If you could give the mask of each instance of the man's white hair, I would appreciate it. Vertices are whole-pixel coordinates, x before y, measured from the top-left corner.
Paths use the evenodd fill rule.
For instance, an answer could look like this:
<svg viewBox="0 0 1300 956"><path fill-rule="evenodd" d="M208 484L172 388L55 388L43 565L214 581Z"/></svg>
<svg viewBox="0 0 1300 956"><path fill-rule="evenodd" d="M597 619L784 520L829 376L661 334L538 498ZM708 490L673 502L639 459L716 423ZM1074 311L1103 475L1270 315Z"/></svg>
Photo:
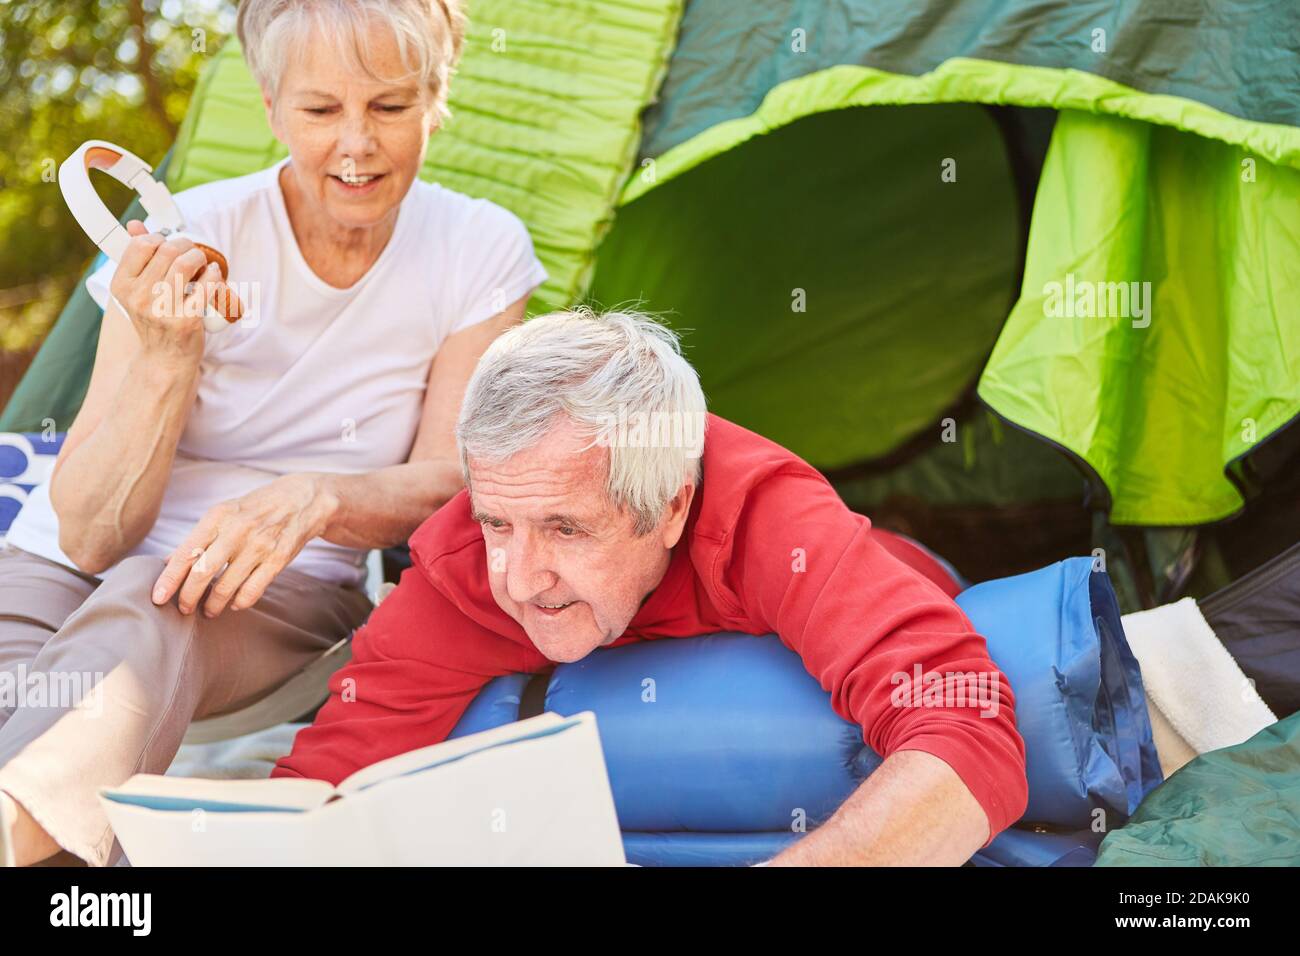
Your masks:
<svg viewBox="0 0 1300 956"><path fill-rule="evenodd" d="M637 535L651 532L688 476L699 487L707 404L696 372L683 356L676 333L646 315L619 310L600 314L581 308L537 317L504 333L487 348L468 384L456 431L466 487L470 487L469 458L500 462L536 445L566 418L594 445L607 446L609 458L606 492L610 502L634 515Z"/></svg>
<svg viewBox="0 0 1300 956"><path fill-rule="evenodd" d="M306 47L314 30L319 29L342 63L361 70L374 79L395 82L406 77L379 77L371 66L368 27L374 21L391 26L403 64L432 92L435 113L445 119L449 79L462 49L466 22L460 0L242 0L238 9L236 30L246 59L255 79L275 102L289 58Z"/></svg>

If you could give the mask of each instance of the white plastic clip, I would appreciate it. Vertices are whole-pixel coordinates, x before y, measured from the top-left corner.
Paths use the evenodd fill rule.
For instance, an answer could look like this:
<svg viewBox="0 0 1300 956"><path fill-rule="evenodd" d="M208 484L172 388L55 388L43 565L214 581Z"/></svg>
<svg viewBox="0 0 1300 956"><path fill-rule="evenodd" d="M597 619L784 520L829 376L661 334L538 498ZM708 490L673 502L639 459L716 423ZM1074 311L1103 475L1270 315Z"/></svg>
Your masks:
<svg viewBox="0 0 1300 956"><path fill-rule="evenodd" d="M167 235L183 230L183 217L167 187L152 176L152 167L125 149L105 141L91 140L84 143L60 165L58 179L63 197L78 223L94 243L114 262L119 262L131 238L125 228L109 210L95 191L89 175L91 168L104 172L135 191L148 214L155 220L160 233ZM231 323L217 310L208 305L202 322L209 333L227 329Z"/></svg>

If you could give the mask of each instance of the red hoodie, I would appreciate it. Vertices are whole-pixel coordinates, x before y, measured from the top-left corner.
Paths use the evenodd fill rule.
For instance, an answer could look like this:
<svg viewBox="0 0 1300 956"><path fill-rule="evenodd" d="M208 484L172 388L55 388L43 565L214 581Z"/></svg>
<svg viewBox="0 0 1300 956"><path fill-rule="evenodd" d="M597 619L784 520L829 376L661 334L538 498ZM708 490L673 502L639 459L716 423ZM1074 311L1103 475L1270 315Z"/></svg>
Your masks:
<svg viewBox="0 0 1300 956"><path fill-rule="evenodd" d="M884 757L901 750L923 750L949 763L982 806L990 823L990 838L1021 817L1028 802L1024 744L1016 728L1010 685L989 659L984 639L901 541L872 528L868 519L849 510L823 476L793 453L724 419L709 415L702 479L665 576L614 645L727 631L778 635L830 695L835 712L862 727L865 742ZM353 639L353 660L330 679L331 697L272 775L320 778L336 783L364 765L445 739L479 691L494 677L515 672L533 673L554 666L535 649L521 626L496 604L489 589L483 532L472 516L467 492L462 491L427 520L409 540L413 565ZM894 706L897 673L911 675L918 664L925 673L978 672L996 676L997 715L980 717L980 707Z"/></svg>

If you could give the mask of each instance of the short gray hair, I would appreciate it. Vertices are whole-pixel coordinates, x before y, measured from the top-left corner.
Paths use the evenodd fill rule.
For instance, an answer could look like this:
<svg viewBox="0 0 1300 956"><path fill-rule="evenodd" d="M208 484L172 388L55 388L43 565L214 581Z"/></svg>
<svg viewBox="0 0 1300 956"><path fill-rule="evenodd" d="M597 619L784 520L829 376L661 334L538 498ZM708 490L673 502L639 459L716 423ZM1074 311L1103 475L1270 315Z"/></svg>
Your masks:
<svg viewBox="0 0 1300 956"><path fill-rule="evenodd" d="M504 333L487 348L469 382L455 432L465 481L469 487L469 458L500 462L536 445L555 426L568 419L590 440L587 448L600 443L610 449L606 491L610 502L633 513L637 535L651 532L688 476L699 487L707 404L696 372L683 356L676 333L646 315L618 310L601 314L582 308L537 317Z"/></svg>
<svg viewBox="0 0 1300 956"><path fill-rule="evenodd" d="M237 35L253 76L274 102L288 61L294 50L301 50L313 28L320 27L332 41L341 59L376 79L393 80L401 78L377 76L370 66L367 27L371 17L392 27L402 61L432 91L435 111L444 118L447 114L446 102L450 77L463 47L465 23L461 0L241 0L237 16Z"/></svg>

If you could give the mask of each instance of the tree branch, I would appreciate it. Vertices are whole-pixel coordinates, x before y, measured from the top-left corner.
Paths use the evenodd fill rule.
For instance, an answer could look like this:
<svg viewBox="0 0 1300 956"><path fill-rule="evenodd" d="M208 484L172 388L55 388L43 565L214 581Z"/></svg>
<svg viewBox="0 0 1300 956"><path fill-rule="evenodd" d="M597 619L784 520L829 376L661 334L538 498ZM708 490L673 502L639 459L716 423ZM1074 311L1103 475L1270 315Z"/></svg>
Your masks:
<svg viewBox="0 0 1300 956"><path fill-rule="evenodd" d="M154 63L156 49L148 37L142 0L128 0L127 8L130 21L137 31L140 52L137 62L137 72L143 83L148 106L168 131L172 138L177 134L177 127L168 116L162 90L154 71Z"/></svg>

